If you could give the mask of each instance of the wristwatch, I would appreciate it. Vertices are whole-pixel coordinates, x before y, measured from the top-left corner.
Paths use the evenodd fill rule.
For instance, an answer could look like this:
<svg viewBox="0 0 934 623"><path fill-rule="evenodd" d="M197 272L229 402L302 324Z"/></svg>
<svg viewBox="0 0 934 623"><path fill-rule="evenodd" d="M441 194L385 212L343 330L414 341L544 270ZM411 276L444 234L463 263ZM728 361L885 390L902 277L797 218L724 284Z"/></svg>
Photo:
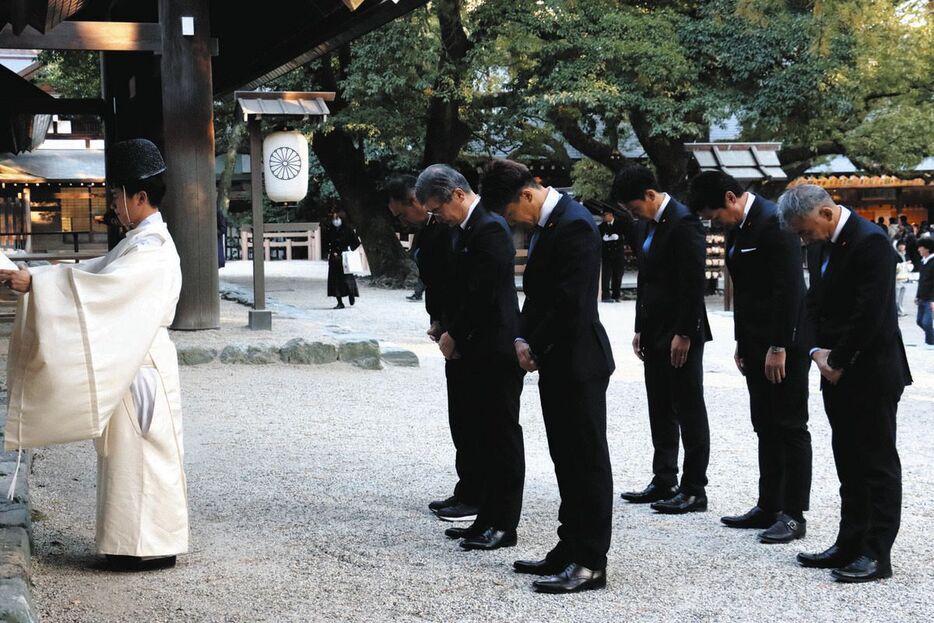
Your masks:
<svg viewBox="0 0 934 623"><path fill-rule="evenodd" d="M783 353L786 351L785 347L773 346L771 346L769 350L770 350L770 353L775 354Z"/></svg>

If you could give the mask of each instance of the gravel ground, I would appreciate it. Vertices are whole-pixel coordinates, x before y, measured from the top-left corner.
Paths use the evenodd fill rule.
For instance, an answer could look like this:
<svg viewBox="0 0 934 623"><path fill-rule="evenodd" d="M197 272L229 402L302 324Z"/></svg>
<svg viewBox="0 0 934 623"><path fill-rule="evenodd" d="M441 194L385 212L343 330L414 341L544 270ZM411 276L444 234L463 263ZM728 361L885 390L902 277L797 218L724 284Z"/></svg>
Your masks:
<svg viewBox="0 0 934 623"><path fill-rule="evenodd" d="M530 590L531 577L512 574L509 565L517 557L541 557L553 544L558 496L543 430L535 376L526 379L522 410L527 462L525 505L516 548L487 553L462 552L424 506L430 499L448 494L453 481L452 448L447 428L442 358L422 337L426 317L422 307L403 300L407 292L364 289L354 309L328 312L319 266L295 261L290 268L270 268L270 297L310 310L303 321L275 320L273 339L285 341L284 333L306 334L325 324L336 324L414 349L422 359L421 368L366 372L341 364L318 367L208 365L182 368L193 549L175 569L140 575L93 572L94 504L94 450L89 443L40 450L31 480L34 507L43 514L35 524L35 595L45 621L119 622L130 621L704 621L779 620L802 621L930 621L934 547L925 535L933 518L934 454L930 423L934 404L934 352L908 348L915 381L901 402L899 443L904 472L905 499L902 529L893 551L895 578L866 586L837 586L825 572L798 568L793 561L797 550L823 550L835 536L839 505L826 420L820 405L816 371L812 371L811 415L814 444L814 480L808 538L792 546L758 545L754 531L733 531L718 524L720 515L744 511L755 502L756 458L744 384L732 365L732 319L709 300L715 342L708 345L705 369L712 439L708 512L670 518L617 500L607 590L563 597L538 595ZM600 305L620 365L609 386L609 436L617 491L643 486L650 479L651 445L640 365L629 349L634 306L630 303ZM212 342L243 334L246 308L225 302L223 330L180 335L181 340ZM903 327L910 344L921 334L906 318ZM243 280L243 267L233 266L222 279Z"/></svg>

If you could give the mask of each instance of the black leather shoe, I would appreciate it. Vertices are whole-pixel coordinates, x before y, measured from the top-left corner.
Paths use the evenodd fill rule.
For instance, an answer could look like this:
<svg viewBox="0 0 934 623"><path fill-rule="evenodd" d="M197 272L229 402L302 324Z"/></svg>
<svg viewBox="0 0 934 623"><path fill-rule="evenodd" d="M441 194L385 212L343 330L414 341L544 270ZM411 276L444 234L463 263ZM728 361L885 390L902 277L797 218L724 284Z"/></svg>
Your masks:
<svg viewBox="0 0 934 623"><path fill-rule="evenodd" d="M803 567L810 568L835 569L846 567L856 558L844 551L835 544L825 551L813 554L805 553L799 553L796 558L798 563Z"/></svg>
<svg viewBox="0 0 934 623"><path fill-rule="evenodd" d="M665 486L651 483L642 491L637 492L635 491L622 493L621 498L631 503L648 503L670 499L677 495L679 491L678 486Z"/></svg>
<svg viewBox="0 0 934 623"><path fill-rule="evenodd" d="M676 496L670 499L653 503L651 504L651 508L656 511L663 514L682 514L692 512L703 512L707 511L708 500L705 495L691 495L680 491Z"/></svg>
<svg viewBox="0 0 934 623"><path fill-rule="evenodd" d="M484 528L475 524L467 527L452 527L445 530L443 534L452 539L464 539L477 537L483 533Z"/></svg>
<svg viewBox="0 0 934 623"><path fill-rule="evenodd" d="M169 568L176 566L176 556L160 557L141 557L117 555L106 555L104 559L95 567L101 570L120 572L134 572L151 571Z"/></svg>
<svg viewBox="0 0 934 623"><path fill-rule="evenodd" d="M544 576L551 576L560 574L567 567L568 563L552 561L545 559L537 561L530 561L518 560L513 563L513 568L516 573Z"/></svg>
<svg viewBox="0 0 934 623"><path fill-rule="evenodd" d="M861 555L854 561L845 567L831 571L831 575L839 582L846 583L857 583L868 582L892 577L891 565L887 564L884 565L866 556Z"/></svg>
<svg viewBox="0 0 934 623"><path fill-rule="evenodd" d="M755 505L752 509L742 515L721 517L721 522L727 526L732 528L745 529L766 529L771 527L777 520L777 513L765 511Z"/></svg>
<svg viewBox="0 0 934 623"><path fill-rule="evenodd" d="M789 543L795 540L804 538L806 534L806 522L802 521L798 521L784 513L780 513L777 518L774 524L766 530L759 534L759 542L766 544L780 544Z"/></svg>
<svg viewBox="0 0 934 623"><path fill-rule="evenodd" d="M491 527L483 531L480 535L473 537L464 539L459 545L466 550L478 550L489 551L505 547L512 547L516 545L517 541L517 535L515 530L501 530Z"/></svg>
<svg viewBox="0 0 934 623"><path fill-rule="evenodd" d="M444 508L456 505L458 501L456 497L453 495L443 500L436 500L429 503L428 507L431 511L436 512Z"/></svg>
<svg viewBox="0 0 934 623"><path fill-rule="evenodd" d="M443 521L455 522L468 521L475 521L477 516L478 511L477 507L458 502L455 505L442 508L436 511L436 516Z"/></svg>
<svg viewBox="0 0 934 623"><path fill-rule="evenodd" d="M592 570L575 563L570 563L561 573L533 582L533 586L536 591L541 593L564 594L606 588L606 569Z"/></svg>

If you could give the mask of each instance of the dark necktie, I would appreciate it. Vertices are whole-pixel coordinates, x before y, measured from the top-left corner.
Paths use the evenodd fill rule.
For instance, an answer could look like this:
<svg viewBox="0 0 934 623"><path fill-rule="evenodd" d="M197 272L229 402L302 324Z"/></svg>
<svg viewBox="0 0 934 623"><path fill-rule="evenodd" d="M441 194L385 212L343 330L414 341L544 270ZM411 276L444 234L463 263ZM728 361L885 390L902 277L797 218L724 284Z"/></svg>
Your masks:
<svg viewBox="0 0 934 623"><path fill-rule="evenodd" d="M656 220L650 220L648 226L648 230L647 235L644 242L642 246L643 254L647 255L651 246L657 226Z"/></svg>
<svg viewBox="0 0 934 623"><path fill-rule="evenodd" d="M455 252L459 252L462 247L462 242L464 230L459 226L453 228L451 239L452 247Z"/></svg>
<svg viewBox="0 0 934 623"><path fill-rule="evenodd" d="M530 240L528 254L530 257L543 229L543 227L539 225L536 225L533 230Z"/></svg>

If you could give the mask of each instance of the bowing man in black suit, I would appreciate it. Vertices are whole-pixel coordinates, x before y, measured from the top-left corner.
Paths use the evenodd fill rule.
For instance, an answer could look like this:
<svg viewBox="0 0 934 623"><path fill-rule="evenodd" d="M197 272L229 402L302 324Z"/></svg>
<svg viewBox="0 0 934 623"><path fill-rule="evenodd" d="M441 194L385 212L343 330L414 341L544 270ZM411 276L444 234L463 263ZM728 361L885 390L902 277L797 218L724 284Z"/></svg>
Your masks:
<svg viewBox="0 0 934 623"><path fill-rule="evenodd" d="M602 243L591 213L571 198L538 184L525 166L508 160L493 160L481 182L484 200L491 209L504 214L510 225L533 230L523 282L525 297L514 347L521 367L528 372L539 371L539 387L544 422L561 498L557 545L541 561L515 561L515 572L547 576L532 584L538 592L568 593L605 587L607 556L611 535L612 499L612 476L606 434L606 389L615 366L609 341L598 315L597 303Z"/></svg>
<svg viewBox="0 0 934 623"><path fill-rule="evenodd" d="M391 179L387 185L390 212L403 223L418 228L412 244L412 255L418 267L420 278L425 287L425 306L430 318L429 337L436 343L447 329L450 322L450 293L453 279L454 259L450 228L431 215L415 196L416 177L409 175L400 175ZM447 384L449 425L456 452L455 465L458 480L451 496L430 502L428 506L440 519L448 521L474 521L483 495L482 457L479 453L481 431L469 410L469 388L465 386L462 360L448 360L444 366Z"/></svg>
<svg viewBox="0 0 934 623"><path fill-rule="evenodd" d="M890 552L899 527L901 507L901 469L896 444L896 406L911 377L897 320L894 284L896 256L887 236L876 225L844 207L836 205L824 189L814 185L801 185L786 192L778 201L782 222L806 242L821 243L809 257L810 286L807 296L807 314L812 331L810 355L820 371L824 405L832 430L832 447L840 484L841 518L837 539L831 548L818 554L799 553L798 560L802 566L834 569L831 575L841 582L865 582L892 576Z"/></svg>
<svg viewBox="0 0 934 623"><path fill-rule="evenodd" d="M710 447L708 422L703 391L703 354L705 342L711 339L704 300L706 246L704 233L699 219L683 205L660 190L654 174L644 166L632 165L618 172L613 184L614 200L641 219L634 229L634 247L637 251L638 267L637 305L633 351L643 362L654 453L653 466L654 478L644 491L623 493L622 498L633 503L652 503L652 508L661 513L676 514L707 510L706 486ZM678 476L679 435L685 449L684 468L679 489Z"/></svg>
<svg viewBox="0 0 934 623"><path fill-rule="evenodd" d="M734 178L720 171L707 171L692 179L689 204L692 211L726 228L727 265L734 284L735 312L736 365L747 381L753 428L758 437L759 493L757 504L743 515L722 517L721 521L729 527L765 529L758 537L762 543L785 543L805 537L806 525L803 513L808 509L811 480L812 449L808 423L808 377L810 361L804 328L806 289L803 276L801 242L797 236L781 227L777 205L744 189Z"/></svg>
<svg viewBox="0 0 934 623"><path fill-rule="evenodd" d="M432 165L420 174L416 183L416 196L429 212L453 228L452 239L455 255L450 302L449 324L439 339L439 346L446 360L462 360L469 412L482 432L479 451L483 459L483 495L476 520L469 528L450 528L445 533L450 537L463 539L461 546L466 549L489 550L516 545L516 529L521 511L525 468L522 430L518 420L523 372L517 362L513 341L516 335L519 311L514 278L515 250L508 227L503 218L487 211L462 174L445 165Z"/></svg>

